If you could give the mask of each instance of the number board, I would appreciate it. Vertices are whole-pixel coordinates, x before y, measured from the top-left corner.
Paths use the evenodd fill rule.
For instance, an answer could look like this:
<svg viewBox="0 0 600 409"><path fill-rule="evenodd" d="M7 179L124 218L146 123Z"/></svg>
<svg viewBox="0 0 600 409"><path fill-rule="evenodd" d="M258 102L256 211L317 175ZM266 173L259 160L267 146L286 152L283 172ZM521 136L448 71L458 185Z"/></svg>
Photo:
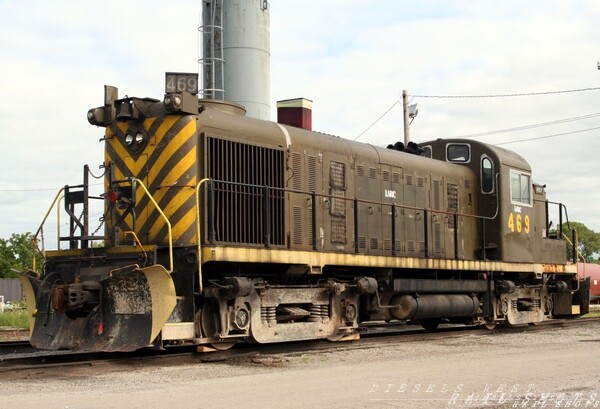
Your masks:
<svg viewBox="0 0 600 409"><path fill-rule="evenodd" d="M186 91L192 94L198 94L198 73L182 73L166 72L165 93L177 93Z"/></svg>

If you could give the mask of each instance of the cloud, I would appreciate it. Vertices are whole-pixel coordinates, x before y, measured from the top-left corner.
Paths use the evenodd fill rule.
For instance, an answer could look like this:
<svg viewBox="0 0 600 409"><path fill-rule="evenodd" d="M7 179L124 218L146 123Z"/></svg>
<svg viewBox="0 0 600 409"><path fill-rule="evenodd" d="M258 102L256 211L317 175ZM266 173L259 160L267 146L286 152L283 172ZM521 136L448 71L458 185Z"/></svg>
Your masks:
<svg viewBox="0 0 600 409"><path fill-rule="evenodd" d="M466 2L384 0L368 3L352 0L305 1L271 1L271 102L275 119L275 100L304 96L314 100L313 123L316 130L354 139L407 91L413 95L473 95L545 91L589 87L598 85L597 22L600 10L597 2L532 1ZM0 2L0 86L4 92L0 105L0 141L9 153L0 162L0 215L0 237L36 228L52 198L52 192L14 192L15 188L27 189L58 188L67 183L79 183L85 162L96 169L103 159L102 146L98 141L104 130L88 125L85 115L88 109L102 104L103 84L119 86L120 95L162 97L165 71L197 71L199 2L189 0L172 3L136 0L125 2L112 0L96 3L39 0L26 2ZM420 111L411 128L413 140L422 141L573 117L597 112L598 91L535 97L450 100L414 97ZM531 162L535 181L547 184L550 199L567 203L571 217L600 232L598 186L598 131L507 145ZM402 139L402 107L398 105L358 140L382 146ZM479 138L489 143L517 140L600 126L599 118Z"/></svg>

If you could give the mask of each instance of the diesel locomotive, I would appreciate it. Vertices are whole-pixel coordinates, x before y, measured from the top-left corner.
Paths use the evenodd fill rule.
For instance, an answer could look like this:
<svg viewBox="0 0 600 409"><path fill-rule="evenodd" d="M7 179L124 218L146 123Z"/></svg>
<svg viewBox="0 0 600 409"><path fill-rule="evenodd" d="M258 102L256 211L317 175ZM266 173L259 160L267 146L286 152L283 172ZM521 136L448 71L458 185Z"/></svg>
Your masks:
<svg viewBox="0 0 600 409"><path fill-rule="evenodd" d="M563 227L564 205L547 201L545 186L533 182L529 163L515 152L473 140L440 139L404 147L401 143L385 148L246 116L243 106L225 101L198 99L195 75L167 72L164 99L119 97L117 88L105 86L104 104L87 112L89 123L106 129L102 141L105 146L103 194L95 197L90 193L86 166L83 184L64 187L52 206L63 200L70 230L59 238L69 249L39 252L40 266L22 274L33 346L43 349L119 351L187 344L223 349L242 341L265 343L325 338L331 340L357 339L361 325L369 321L404 322L434 329L443 321L487 326L533 324L558 317L576 317L589 311L589 280L578 279L576 266L567 262ZM88 223L90 201L103 200L103 233L92 232ZM549 226L558 217L558 232Z"/></svg>

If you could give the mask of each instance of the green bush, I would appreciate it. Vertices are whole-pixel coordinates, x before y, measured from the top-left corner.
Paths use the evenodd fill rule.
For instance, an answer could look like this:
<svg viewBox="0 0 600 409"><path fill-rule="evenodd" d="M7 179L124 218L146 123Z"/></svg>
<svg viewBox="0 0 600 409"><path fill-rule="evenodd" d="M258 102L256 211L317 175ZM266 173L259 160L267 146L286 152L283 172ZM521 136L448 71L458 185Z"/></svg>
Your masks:
<svg viewBox="0 0 600 409"><path fill-rule="evenodd" d="M27 310L18 309L16 310L0 312L0 327L20 328L27 329L28 325Z"/></svg>

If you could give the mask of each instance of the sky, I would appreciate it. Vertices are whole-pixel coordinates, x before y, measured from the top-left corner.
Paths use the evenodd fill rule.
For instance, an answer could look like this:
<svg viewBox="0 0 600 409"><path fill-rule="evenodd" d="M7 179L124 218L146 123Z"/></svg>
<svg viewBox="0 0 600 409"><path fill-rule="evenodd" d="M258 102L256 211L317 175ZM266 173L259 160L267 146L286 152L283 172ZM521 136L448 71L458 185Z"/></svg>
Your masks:
<svg viewBox="0 0 600 409"><path fill-rule="evenodd" d="M470 138L512 149L530 162L535 183L546 184L549 200L566 204L570 220L580 221L600 233L600 89L600 70L596 67L600 57L600 1L564 1L544 0L520 1L379 0L367 2L355 0L270 0L272 120L277 100L303 97L313 100L313 130L380 146L403 140L402 92L406 89L420 110L411 127L411 139L417 142L440 138L485 134ZM81 183L83 165L87 163L96 175L103 160L102 129L87 124L87 110L103 104L103 85L117 85L122 96L163 98L165 71L198 72L198 35L201 1L104 0L96 3L61 0L0 0L0 140L2 148L0 163L0 238L36 230L60 186ZM467 98L477 95L539 94L516 97ZM56 234L56 227L47 224L43 233L49 237ZM92 181L92 193L101 194L101 182ZM94 211L91 218L94 227L101 212ZM462 96L458 98L432 98L442 96ZM494 131L524 128L500 133Z"/></svg>

